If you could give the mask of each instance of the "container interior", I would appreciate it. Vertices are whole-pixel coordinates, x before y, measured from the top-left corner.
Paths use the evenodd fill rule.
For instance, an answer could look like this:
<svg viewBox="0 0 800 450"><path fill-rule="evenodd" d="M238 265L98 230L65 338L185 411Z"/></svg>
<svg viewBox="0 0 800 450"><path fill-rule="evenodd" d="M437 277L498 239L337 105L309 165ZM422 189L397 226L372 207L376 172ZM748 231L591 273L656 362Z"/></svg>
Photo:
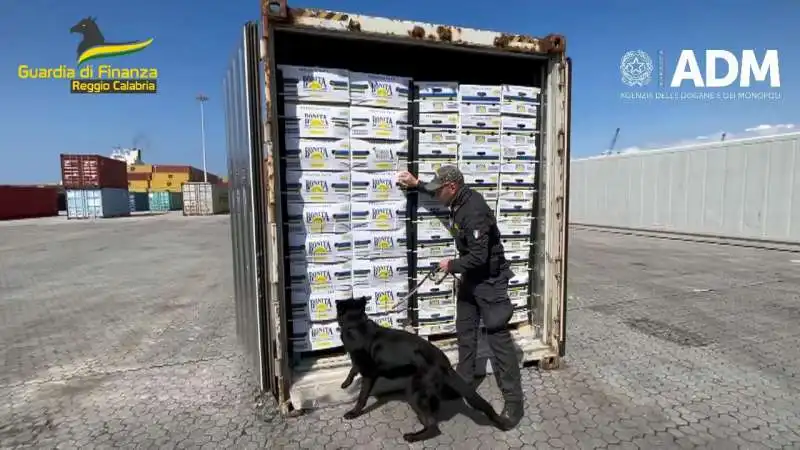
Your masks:
<svg viewBox="0 0 800 450"><path fill-rule="evenodd" d="M278 25L273 30L273 65L312 66L335 69L408 77L415 81L447 81L469 84L499 85L504 84L538 87L542 90L538 115L536 145L536 166L537 194L533 203L534 218L531 234L532 244L528 277L532 311L527 322L541 326L541 308L538 295L542 288L539 275L543 252L538 242L545 237L541 230L542 223L535 218L543 214L543 204L538 201L544 191L542 162L546 105L546 79L547 59L539 57L479 49L470 50L445 44L433 46L423 45L412 39L370 40L357 33L323 33L294 28L284 29ZM292 345L288 345L291 360L343 355L342 348L294 355ZM286 294L285 322L291 327L291 309L288 285L290 263L287 258L283 263ZM280 152L285 149L282 127L279 133L279 141L272 147ZM410 159L415 155L417 143L411 136L409 142ZM287 227L282 227L283 251L286 252L288 237ZM276 95L278 115L283 115L282 95ZM285 196L281 195L281 209L285 217L287 204ZM416 201L409 198L409 214L416 209ZM278 93L281 83L273 81L273 94ZM285 177L281 174L281 193L286 190ZM280 172L286 171L281 161Z"/></svg>

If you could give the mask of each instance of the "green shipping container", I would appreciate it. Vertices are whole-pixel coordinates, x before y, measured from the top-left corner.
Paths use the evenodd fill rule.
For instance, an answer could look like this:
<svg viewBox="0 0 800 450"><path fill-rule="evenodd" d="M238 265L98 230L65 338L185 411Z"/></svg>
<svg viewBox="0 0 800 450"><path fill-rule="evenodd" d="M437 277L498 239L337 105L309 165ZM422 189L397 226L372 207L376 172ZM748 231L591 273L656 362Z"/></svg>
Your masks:
<svg viewBox="0 0 800 450"><path fill-rule="evenodd" d="M182 202L182 192L172 192L160 191L158 192L149 192L149 207L151 212L163 212L175 210L182 210L183 207Z"/></svg>

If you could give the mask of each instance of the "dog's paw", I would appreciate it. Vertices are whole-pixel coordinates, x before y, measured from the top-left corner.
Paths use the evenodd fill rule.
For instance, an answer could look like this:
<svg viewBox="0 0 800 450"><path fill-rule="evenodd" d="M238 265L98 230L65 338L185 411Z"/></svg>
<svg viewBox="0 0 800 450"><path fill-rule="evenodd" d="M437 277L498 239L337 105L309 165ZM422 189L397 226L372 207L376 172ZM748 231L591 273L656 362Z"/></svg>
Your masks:
<svg viewBox="0 0 800 450"><path fill-rule="evenodd" d="M347 379L340 385L341 389L345 389L349 387L352 384L353 380L351 379Z"/></svg>
<svg viewBox="0 0 800 450"><path fill-rule="evenodd" d="M411 443L416 442L420 440L418 434L419 433L404 433L402 437L406 442Z"/></svg>
<svg viewBox="0 0 800 450"><path fill-rule="evenodd" d="M350 420L354 419L360 416L361 412L353 410L351 410L346 412L343 416L345 419Z"/></svg>

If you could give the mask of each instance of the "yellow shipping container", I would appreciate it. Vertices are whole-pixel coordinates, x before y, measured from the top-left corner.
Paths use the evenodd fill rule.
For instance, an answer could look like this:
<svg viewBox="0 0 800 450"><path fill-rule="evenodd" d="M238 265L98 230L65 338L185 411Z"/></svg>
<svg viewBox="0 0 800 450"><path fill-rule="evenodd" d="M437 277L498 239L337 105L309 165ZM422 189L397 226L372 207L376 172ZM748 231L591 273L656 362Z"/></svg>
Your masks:
<svg viewBox="0 0 800 450"><path fill-rule="evenodd" d="M183 183L190 181L190 173L159 172L154 172L150 184L151 190L156 191L181 192Z"/></svg>
<svg viewBox="0 0 800 450"><path fill-rule="evenodd" d="M153 166L150 164L137 164L135 165L129 165L128 168L128 172L131 173L149 173L153 171Z"/></svg>
<svg viewBox="0 0 800 450"><path fill-rule="evenodd" d="M150 187L150 182L147 180L128 180L128 190L131 192L147 192Z"/></svg>

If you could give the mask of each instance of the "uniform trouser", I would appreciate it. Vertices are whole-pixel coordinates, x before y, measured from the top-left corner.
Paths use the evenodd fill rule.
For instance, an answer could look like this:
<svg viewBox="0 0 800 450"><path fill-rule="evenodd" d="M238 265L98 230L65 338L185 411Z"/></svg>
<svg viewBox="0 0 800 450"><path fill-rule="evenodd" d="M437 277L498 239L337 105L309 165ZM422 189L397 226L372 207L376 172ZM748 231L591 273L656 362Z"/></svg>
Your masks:
<svg viewBox="0 0 800 450"><path fill-rule="evenodd" d="M459 354L457 369L458 373L471 383L475 376L478 342L479 322L482 317L487 332L488 344L493 354L492 365L505 401L522 401L523 397L519 362L509 328L508 323L513 313L513 307L507 294L508 277L500 277L475 284L466 280L462 281L458 291L456 328Z"/></svg>

